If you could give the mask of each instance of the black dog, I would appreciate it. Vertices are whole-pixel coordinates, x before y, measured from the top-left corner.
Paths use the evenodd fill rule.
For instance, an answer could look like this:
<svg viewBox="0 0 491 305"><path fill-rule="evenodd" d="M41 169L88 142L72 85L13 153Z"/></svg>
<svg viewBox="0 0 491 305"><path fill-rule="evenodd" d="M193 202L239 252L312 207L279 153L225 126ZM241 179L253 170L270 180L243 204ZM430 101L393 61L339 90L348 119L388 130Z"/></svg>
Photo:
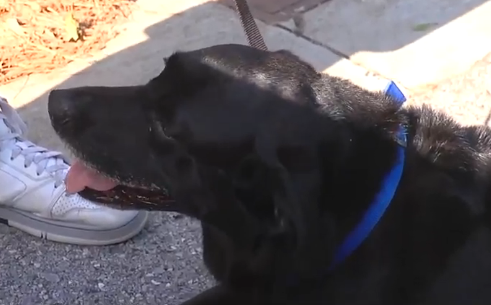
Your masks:
<svg viewBox="0 0 491 305"><path fill-rule="evenodd" d="M81 160L75 168L89 172L85 177L101 174L113 180L106 189L81 191L83 195L106 202L118 201L123 208L177 211L199 219L202 223L205 263L220 284L184 303L193 305L316 304L322 305L485 304L491 303L491 192L491 131L486 127L462 127L450 118L427 107L400 109L394 98L367 91L344 80L317 73L312 67L287 51L267 52L240 45L221 45L189 52L177 52L167 59L164 71L145 85L132 87L85 87L52 91L49 98L49 112L54 129ZM361 228L362 237L352 250L339 257L339 250L356 228ZM167 188L175 202L167 198Z"/></svg>

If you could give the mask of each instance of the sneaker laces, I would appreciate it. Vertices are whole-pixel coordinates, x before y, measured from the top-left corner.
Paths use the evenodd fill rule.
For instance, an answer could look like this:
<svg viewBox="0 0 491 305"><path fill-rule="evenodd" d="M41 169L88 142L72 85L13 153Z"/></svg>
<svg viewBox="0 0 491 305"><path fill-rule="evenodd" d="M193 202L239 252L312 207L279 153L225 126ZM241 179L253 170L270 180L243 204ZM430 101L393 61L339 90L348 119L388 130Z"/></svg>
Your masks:
<svg viewBox="0 0 491 305"><path fill-rule="evenodd" d="M55 189L65 182L64 181L69 168L68 160L63 156L61 152L51 151L35 144L27 140L23 137L27 130L26 124L15 110L6 99L0 96L0 122L3 120L10 132L0 132L0 150L10 149L12 153L10 158L12 161L21 155L24 156L24 167L27 168L33 163L37 165L35 173L39 176L45 172L49 173L55 180Z"/></svg>

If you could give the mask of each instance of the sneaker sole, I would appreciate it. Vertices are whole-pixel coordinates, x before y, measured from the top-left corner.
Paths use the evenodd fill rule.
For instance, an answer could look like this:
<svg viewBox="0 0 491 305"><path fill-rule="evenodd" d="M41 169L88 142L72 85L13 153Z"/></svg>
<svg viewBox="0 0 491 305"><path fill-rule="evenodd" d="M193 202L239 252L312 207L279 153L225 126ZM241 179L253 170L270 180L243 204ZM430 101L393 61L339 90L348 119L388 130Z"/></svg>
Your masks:
<svg viewBox="0 0 491 305"><path fill-rule="evenodd" d="M26 213L22 213L16 210L0 207L0 222L7 225L18 229L34 236L57 242L81 245L99 246L115 244L123 242L135 236L140 233L147 222L148 218L148 212L140 211L131 221L120 227L109 230L93 230L69 227L61 222L50 222L44 221Z"/></svg>

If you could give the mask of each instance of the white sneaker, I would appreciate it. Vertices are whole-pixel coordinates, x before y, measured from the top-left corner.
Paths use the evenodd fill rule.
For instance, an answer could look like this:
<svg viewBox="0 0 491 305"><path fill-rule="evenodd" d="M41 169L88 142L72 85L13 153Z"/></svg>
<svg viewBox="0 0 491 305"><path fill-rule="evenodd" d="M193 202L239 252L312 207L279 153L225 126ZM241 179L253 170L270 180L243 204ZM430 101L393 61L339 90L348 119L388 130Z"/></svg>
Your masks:
<svg viewBox="0 0 491 305"><path fill-rule="evenodd" d="M49 151L26 140L22 136L26 130L26 125L14 109L8 104L7 100L0 96L0 222L17 228L33 235L55 241L68 243L88 245L106 245L124 241L138 234L144 226L148 216L148 212L123 211L97 205L83 198L77 194L66 194L64 180L69 168L68 162L59 152Z"/></svg>

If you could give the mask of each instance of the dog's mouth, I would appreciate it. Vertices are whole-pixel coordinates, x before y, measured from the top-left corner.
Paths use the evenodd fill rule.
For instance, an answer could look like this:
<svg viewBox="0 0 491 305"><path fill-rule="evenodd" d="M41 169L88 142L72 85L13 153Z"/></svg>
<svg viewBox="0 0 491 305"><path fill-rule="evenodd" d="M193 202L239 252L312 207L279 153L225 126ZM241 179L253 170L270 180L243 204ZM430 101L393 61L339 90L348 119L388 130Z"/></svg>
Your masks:
<svg viewBox="0 0 491 305"><path fill-rule="evenodd" d="M107 177L82 161L78 160L72 164L65 181L67 192L72 193L78 193L83 197L94 202L112 206L121 209L138 209L151 210L174 211L178 208L175 202L170 196L166 189L158 188L152 188L124 183L115 179Z"/></svg>

